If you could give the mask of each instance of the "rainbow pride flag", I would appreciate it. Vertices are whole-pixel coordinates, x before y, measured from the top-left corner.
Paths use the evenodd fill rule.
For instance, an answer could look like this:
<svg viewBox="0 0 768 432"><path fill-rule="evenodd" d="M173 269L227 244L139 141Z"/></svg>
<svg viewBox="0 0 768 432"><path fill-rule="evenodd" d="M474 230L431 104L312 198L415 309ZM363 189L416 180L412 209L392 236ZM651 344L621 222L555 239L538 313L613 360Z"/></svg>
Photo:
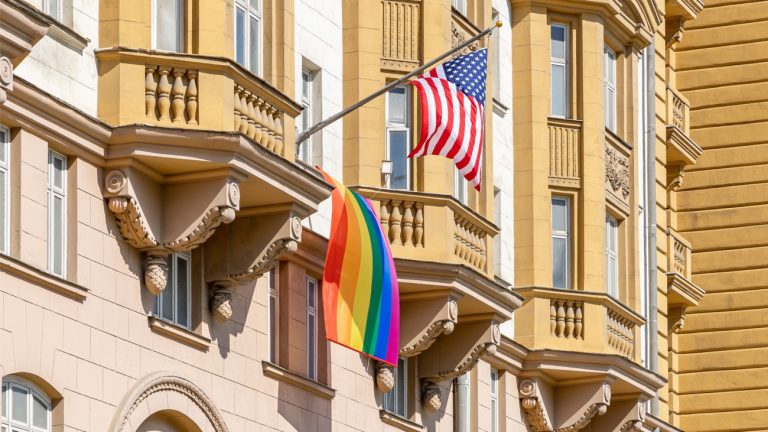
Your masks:
<svg viewBox="0 0 768 432"><path fill-rule="evenodd" d="M348 188L321 170L327 182L335 186L332 196L332 221L323 279L323 300L326 334L328 339L396 367L398 358L400 317L397 277L388 239L383 233L371 201Z"/></svg>

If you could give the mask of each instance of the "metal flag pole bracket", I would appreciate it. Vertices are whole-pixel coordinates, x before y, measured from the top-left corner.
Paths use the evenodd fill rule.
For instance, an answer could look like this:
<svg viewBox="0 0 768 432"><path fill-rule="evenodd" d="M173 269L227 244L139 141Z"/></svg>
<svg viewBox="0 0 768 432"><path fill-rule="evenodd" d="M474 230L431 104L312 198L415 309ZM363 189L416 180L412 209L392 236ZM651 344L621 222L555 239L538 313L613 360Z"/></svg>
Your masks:
<svg viewBox="0 0 768 432"><path fill-rule="evenodd" d="M359 108L379 96L407 81L411 78L419 74L438 63L447 57L465 48L481 38L490 34L493 30L502 26L502 21L497 21L494 25L488 28L457 46L410 72L397 80L392 82L363 99L322 121L312 126L299 135L296 139L297 148L300 143L307 140L310 136L353 111Z"/></svg>

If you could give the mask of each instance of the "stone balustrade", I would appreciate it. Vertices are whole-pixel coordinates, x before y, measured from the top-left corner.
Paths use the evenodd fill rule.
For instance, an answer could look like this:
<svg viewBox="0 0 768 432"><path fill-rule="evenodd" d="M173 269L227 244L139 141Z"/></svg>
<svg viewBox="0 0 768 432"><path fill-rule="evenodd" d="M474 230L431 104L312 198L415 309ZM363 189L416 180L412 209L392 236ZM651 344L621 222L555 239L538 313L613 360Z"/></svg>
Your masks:
<svg viewBox="0 0 768 432"><path fill-rule="evenodd" d="M677 273L690 280L691 276L691 270L690 266L692 249L690 243L675 231L670 229L669 231L668 254L668 266L669 272Z"/></svg>
<svg viewBox="0 0 768 432"><path fill-rule="evenodd" d="M668 124L676 127L686 134L690 134L689 125L690 105L686 98L676 91L672 89L668 89Z"/></svg>
<svg viewBox="0 0 768 432"><path fill-rule="evenodd" d="M111 48L96 51L101 72L99 80L100 96L111 103L99 104L99 118L114 126L137 124L212 131L241 133L247 136L256 144L289 160L295 159L295 137L294 122L301 109L300 105L263 80L229 59L191 54L173 53L123 48Z"/></svg>
<svg viewBox="0 0 768 432"><path fill-rule="evenodd" d="M513 290L525 298L524 304L515 314L516 339L524 345L533 349L552 349L595 353L618 354L636 361L639 357L637 339L640 327L644 322L643 318L625 305L605 293L539 288L520 288Z"/></svg>
<svg viewBox="0 0 768 432"><path fill-rule="evenodd" d="M484 274L490 274L488 262L492 262L489 256L490 243L498 231L496 227L483 217L462 205L449 196L416 192L387 190L368 188L357 188L358 192L376 202L374 206L378 213L383 232L387 235L395 257L441 262L450 262L466 265Z"/></svg>
<svg viewBox="0 0 768 432"><path fill-rule="evenodd" d="M555 186L561 186L580 187L581 145L581 122L576 120L558 119L550 118L548 122L549 134L550 161L549 164L549 184Z"/></svg>

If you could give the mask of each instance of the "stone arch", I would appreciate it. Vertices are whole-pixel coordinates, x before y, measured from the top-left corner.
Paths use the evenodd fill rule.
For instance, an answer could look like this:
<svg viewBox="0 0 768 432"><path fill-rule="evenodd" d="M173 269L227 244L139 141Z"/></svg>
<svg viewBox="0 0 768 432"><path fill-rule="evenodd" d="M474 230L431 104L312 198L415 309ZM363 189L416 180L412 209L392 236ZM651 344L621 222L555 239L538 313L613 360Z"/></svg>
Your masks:
<svg viewBox="0 0 768 432"><path fill-rule="evenodd" d="M31 388L34 391L38 392L48 400L50 411L50 419L53 431L59 430L56 425L64 425L64 400L63 396L56 387L44 378L36 374L22 371L17 371L6 374L3 374L4 370L0 366L0 381L13 380ZM0 395L0 402L2 398Z"/></svg>
<svg viewBox="0 0 768 432"><path fill-rule="evenodd" d="M192 420L184 414L174 410L163 410L152 414L138 426L138 432L176 432L180 431L189 432L202 432L199 426Z"/></svg>
<svg viewBox="0 0 768 432"><path fill-rule="evenodd" d="M191 381L172 372L156 372L145 377L136 383L133 387L124 397L115 413L108 432L137 432L142 424L157 412L175 412L187 418L202 430L210 430L216 432L229 432L221 414L207 395L196 385Z"/></svg>

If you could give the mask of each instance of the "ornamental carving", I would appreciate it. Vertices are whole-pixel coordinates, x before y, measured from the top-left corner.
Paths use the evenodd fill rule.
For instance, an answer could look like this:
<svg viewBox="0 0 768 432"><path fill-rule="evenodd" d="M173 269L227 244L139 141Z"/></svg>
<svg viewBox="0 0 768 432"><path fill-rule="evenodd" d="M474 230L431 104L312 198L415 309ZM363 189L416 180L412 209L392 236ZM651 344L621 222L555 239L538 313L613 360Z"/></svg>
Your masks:
<svg viewBox="0 0 768 432"><path fill-rule="evenodd" d="M298 239L278 239L269 246L255 264L245 272L233 275L232 279L238 282L250 282L257 279L272 268L282 255L293 253L298 249Z"/></svg>
<svg viewBox="0 0 768 432"><path fill-rule="evenodd" d="M233 316L233 308L232 306L233 294L231 290L231 284L224 282L218 282L214 284L214 290L210 302L211 312L215 320L221 323L227 322Z"/></svg>
<svg viewBox="0 0 768 432"><path fill-rule="evenodd" d="M638 402L634 408L634 413L631 419L623 424L621 428L621 432L646 432L649 430L643 426L646 418L646 407L644 402Z"/></svg>
<svg viewBox="0 0 768 432"><path fill-rule="evenodd" d="M478 343L459 365L448 371L442 371L438 373L441 381L453 379L471 370L483 355L493 356L496 352L500 339L499 323L493 322L490 330L491 340Z"/></svg>
<svg viewBox="0 0 768 432"><path fill-rule="evenodd" d="M228 428L222 416L214 404L200 388L187 379L177 376L170 372L159 372L145 378L136 384L130 394L125 398L121 408L117 410L108 431L112 432L133 431L147 418L154 413L149 410L147 402L155 395L165 393L159 400L167 405L171 405L176 398L170 397L175 393L190 401L184 406L170 406L168 408L187 413L191 407L196 407L202 412L209 424L197 426L204 430L211 430L215 432L229 432Z"/></svg>
<svg viewBox="0 0 768 432"><path fill-rule="evenodd" d="M4 57L0 57L0 104L2 104L6 101L7 97L6 91L13 91L13 66L9 58L2 56Z"/></svg>
<svg viewBox="0 0 768 432"><path fill-rule="evenodd" d="M167 254L160 252L150 253L147 256L144 279L148 290L154 295L160 295L167 285L168 277L168 269Z"/></svg>
<svg viewBox="0 0 768 432"><path fill-rule="evenodd" d="M523 381L519 387L519 394L522 407L526 414L526 418L529 429L536 432L576 432L585 428L592 420L595 416L605 414L610 403L611 391L609 384L604 384L601 386L599 399L590 404L572 424L555 428L547 415L538 385L536 381L528 379Z"/></svg>
<svg viewBox="0 0 768 432"><path fill-rule="evenodd" d="M394 388L395 382L395 368L391 365L385 363L379 362L376 368L376 383L377 387L381 392L386 393L390 392Z"/></svg>
<svg viewBox="0 0 768 432"><path fill-rule="evenodd" d="M439 336L451 334L454 330L458 319L458 308L456 299L450 296L447 303L447 311L448 315L447 319L439 319L431 323L415 342L405 346L400 349L399 354L402 357L410 357L415 356L423 352L429 348Z"/></svg>
<svg viewBox="0 0 768 432"><path fill-rule="evenodd" d="M463 31L452 21L451 24L451 42L452 48L456 48L465 43L466 41L466 37ZM456 58L469 53L475 51L481 47L478 41L475 41L463 49L458 51L454 54L453 54L452 58Z"/></svg>
<svg viewBox="0 0 768 432"><path fill-rule="evenodd" d="M430 381L426 381L422 393L422 406L429 412L436 413L440 408L442 403L441 396L441 391L440 386L435 383Z"/></svg>
<svg viewBox="0 0 768 432"><path fill-rule="evenodd" d="M610 187L611 191L618 196L621 196L624 200L628 199L630 192L629 165L629 159L610 146L606 146L606 182Z"/></svg>

